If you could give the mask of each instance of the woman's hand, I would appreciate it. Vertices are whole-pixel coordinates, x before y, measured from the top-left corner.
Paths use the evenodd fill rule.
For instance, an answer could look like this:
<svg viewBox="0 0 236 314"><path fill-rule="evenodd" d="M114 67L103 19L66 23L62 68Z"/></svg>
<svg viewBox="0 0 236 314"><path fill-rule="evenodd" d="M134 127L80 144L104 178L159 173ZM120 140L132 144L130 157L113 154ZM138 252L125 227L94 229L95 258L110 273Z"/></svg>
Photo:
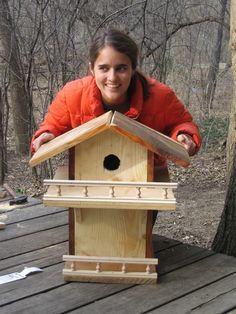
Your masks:
<svg viewBox="0 0 236 314"><path fill-rule="evenodd" d="M32 142L32 147L34 152L36 152L42 144L43 144L50 141L56 137L51 133L49 132L45 132L43 133Z"/></svg>
<svg viewBox="0 0 236 314"><path fill-rule="evenodd" d="M193 140L191 136L187 134L179 134L177 137L177 141L181 143L185 148L188 152L189 155L192 156L195 154L196 150L196 145Z"/></svg>

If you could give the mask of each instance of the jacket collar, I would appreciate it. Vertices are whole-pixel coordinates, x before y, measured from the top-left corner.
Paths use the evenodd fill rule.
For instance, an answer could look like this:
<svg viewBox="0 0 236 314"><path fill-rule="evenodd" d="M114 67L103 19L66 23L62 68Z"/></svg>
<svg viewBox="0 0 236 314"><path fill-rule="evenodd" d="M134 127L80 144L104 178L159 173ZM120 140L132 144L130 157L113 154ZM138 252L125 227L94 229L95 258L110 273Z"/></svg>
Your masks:
<svg viewBox="0 0 236 314"><path fill-rule="evenodd" d="M99 116L105 113L103 106L102 100L101 93L99 89L96 84L94 77L91 76L89 81L88 82L89 94L90 96L88 102L90 102L89 106L86 106L92 116L95 117ZM143 93L141 83L140 81L137 81L136 85L136 89L132 96L130 108L125 114L127 116L134 119L137 119L141 112L143 104Z"/></svg>

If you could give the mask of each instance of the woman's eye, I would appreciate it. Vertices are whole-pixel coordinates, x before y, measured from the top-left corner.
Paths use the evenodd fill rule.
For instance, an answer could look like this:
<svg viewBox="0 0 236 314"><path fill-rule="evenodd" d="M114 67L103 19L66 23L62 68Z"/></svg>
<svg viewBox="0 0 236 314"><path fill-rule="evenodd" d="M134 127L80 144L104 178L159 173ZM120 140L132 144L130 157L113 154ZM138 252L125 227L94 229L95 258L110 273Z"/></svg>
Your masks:
<svg viewBox="0 0 236 314"><path fill-rule="evenodd" d="M98 69L103 72L106 72L108 69L108 67L106 66L100 66Z"/></svg>
<svg viewBox="0 0 236 314"><path fill-rule="evenodd" d="M121 65L117 67L117 71L121 72L125 72L127 70L127 66L125 65Z"/></svg>

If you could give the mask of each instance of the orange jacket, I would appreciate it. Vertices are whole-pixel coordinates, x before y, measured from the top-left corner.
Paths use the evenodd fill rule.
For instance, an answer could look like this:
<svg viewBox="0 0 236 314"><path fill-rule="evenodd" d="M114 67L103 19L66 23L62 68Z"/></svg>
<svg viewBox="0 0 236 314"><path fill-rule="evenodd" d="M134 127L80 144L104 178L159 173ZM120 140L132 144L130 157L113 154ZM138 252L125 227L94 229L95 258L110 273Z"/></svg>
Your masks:
<svg viewBox="0 0 236 314"><path fill-rule="evenodd" d="M178 99L173 91L167 86L154 79L149 79L151 85L149 98L143 102L143 95L141 83L138 81L135 93L133 94L129 111L125 113L125 115L138 121L151 128L175 139L179 133L186 133L192 136L199 150L201 140L198 128L193 122L190 114ZM75 80L68 83L61 89L52 103L49 107L48 112L32 140L39 136L42 133L47 131L52 133L57 136L70 130L104 113L101 94L96 84L93 76L88 76L81 79Z"/></svg>

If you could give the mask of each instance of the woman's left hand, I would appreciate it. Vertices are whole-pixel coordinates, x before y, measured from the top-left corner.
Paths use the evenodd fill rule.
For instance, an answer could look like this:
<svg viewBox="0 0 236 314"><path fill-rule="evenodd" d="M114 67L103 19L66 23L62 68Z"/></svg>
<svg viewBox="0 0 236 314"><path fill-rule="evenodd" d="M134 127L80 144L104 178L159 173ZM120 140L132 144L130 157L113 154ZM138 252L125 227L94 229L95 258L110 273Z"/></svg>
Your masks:
<svg viewBox="0 0 236 314"><path fill-rule="evenodd" d="M196 150L196 145L193 140L191 136L187 134L179 134L177 137L177 141L181 143L185 148L188 152L189 155L192 156L195 154Z"/></svg>

